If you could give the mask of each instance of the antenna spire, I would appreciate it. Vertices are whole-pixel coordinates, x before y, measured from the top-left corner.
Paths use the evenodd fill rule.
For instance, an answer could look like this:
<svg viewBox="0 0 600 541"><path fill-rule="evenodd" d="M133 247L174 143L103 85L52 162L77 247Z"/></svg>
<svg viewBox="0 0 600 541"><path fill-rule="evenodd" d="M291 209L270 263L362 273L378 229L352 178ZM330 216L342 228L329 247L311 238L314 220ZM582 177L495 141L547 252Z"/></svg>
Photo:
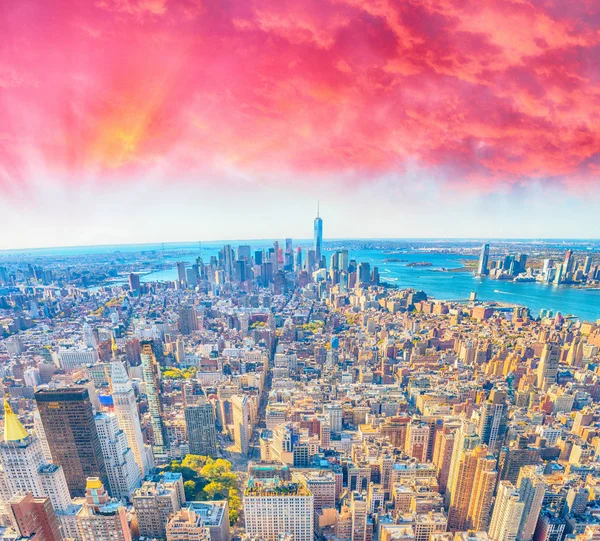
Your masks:
<svg viewBox="0 0 600 541"><path fill-rule="evenodd" d="M317 218L321 217L320 216L320 202L318 199L317 204Z"/></svg>

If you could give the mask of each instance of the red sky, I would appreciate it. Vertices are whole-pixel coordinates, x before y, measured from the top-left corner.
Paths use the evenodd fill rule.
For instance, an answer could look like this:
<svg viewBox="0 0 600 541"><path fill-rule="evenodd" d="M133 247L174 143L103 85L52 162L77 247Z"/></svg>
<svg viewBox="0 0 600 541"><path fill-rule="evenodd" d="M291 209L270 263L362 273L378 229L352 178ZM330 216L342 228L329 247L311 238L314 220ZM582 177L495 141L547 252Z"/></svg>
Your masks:
<svg viewBox="0 0 600 541"><path fill-rule="evenodd" d="M204 0L11 0L0 3L0 188L5 195L23 193L34 183L50 179L65 186L76 185L84 178L98 186L140 181L160 171L166 182L213 182L232 169L257 183L278 182L279 173L291 183L310 183L323 175L342 176L347 183L363 185L379 175L398 174L398 182L409 182L403 174L414 167L452 188L488 194L536 183L552 183L580 193L599 182L600 160L600 3L594 0L552 1L494 0L275 0L212 1Z"/></svg>
<svg viewBox="0 0 600 541"><path fill-rule="evenodd" d="M233 166L256 172L283 169L301 172L353 170L368 173L401 169L409 162L445 169L450 177L463 177L485 185L555 176L581 183L597 174L600 163L600 3L592 1L553 2L441 0L429 1L294 0L227 2L159 0L37 1L3 2L0 15L0 146L3 183L25 182L23 162L33 153L47 166L74 180L85 170L109 175L119 169L138 173L166 158L175 175L181 168Z"/></svg>

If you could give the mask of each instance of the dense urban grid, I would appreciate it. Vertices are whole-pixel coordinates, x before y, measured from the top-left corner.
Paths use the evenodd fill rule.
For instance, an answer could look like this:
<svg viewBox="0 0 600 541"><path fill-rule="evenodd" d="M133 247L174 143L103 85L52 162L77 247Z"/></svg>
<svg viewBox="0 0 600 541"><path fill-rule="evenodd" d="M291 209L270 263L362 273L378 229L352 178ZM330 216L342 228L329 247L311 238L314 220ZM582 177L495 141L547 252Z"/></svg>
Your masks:
<svg viewBox="0 0 600 541"><path fill-rule="evenodd" d="M177 541L313 541L597 541L600 537L600 324L554 314L531 315L526 306L478 301L476 294L461 302L430 299L425 291L393 287L381 281L377 266L350 258L347 248L324 254L322 218L314 221L314 244L306 251L289 240L266 249L226 245L211 259L177 263L177 280L145 283L131 267L127 283L87 288L83 274L60 267L0 268L0 373L4 398L3 437L0 443L0 520L2 541L129 541L133 539ZM486 243L472 272L493 278L573 284L596 284L600 270L592 254L578 260L569 250L561 261L539 256L530 267L524 253L493 258Z"/></svg>

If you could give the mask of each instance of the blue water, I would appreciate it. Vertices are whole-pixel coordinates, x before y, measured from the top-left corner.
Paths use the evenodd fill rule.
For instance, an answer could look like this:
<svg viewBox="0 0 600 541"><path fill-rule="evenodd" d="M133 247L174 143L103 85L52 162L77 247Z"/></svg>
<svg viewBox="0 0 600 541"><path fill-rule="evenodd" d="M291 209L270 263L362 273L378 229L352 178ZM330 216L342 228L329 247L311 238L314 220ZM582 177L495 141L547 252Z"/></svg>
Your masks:
<svg viewBox="0 0 600 541"><path fill-rule="evenodd" d="M349 257L359 262L365 261L378 267L381 280L402 288L412 288L425 291L430 297L443 300L467 300L471 292L475 291L479 300L497 301L527 306L535 318L542 309L549 309L564 315L571 314L585 320L593 320L600 319L600 291L532 282L522 283L495 280L485 277L477 277L471 272L444 272L440 270L464 267L463 261L470 257L462 255L427 253L399 253L387 254L379 250L350 250ZM173 262L173 268L150 273L141 278L141 282L176 280L177 273ZM203 245L202 256L206 263L211 255L217 255L221 245ZM432 262L432 267L410 267L406 265L411 262ZM194 262L196 255L183 257L172 256L168 259ZM252 246L258 248L272 246L268 243L255 242ZM383 261L392 258L404 260L400 262ZM325 252L329 258L331 252Z"/></svg>
<svg viewBox="0 0 600 541"><path fill-rule="evenodd" d="M474 290L480 300L498 301L523 305L529 307L533 316L537 316L541 309L551 309L564 315L571 314L585 320L600 320L600 291L532 282L521 283L493 280L486 277L476 277L470 272L441 272L442 267L448 269L463 267L463 262L469 256L421 252L403 252L387 253L374 249L350 249L350 258L359 262L366 261L378 267L382 280L402 288L412 288L423 290L431 297L444 300L465 300ZM165 245L166 251L163 257L161 244L148 244L18 250L0 252L0 256L22 259L30 257L78 257L86 254L95 255L140 252L155 252L157 260L166 263L170 268L149 273L141 277L141 282L174 280L177 276L175 261L185 261L191 264L200 253L206 263L212 255L216 256L223 244L228 243L235 247L241 244L251 245L252 250L267 248L273 245L271 240L253 241L202 242L201 249L198 243L169 243ZM432 267L407 267L408 262L432 262ZM404 260L400 262L383 261L388 257ZM300 241L299 246L308 247L309 241ZM331 255L326 246L326 256ZM124 283L123 279L112 283ZM284 242L280 241L280 247L284 246Z"/></svg>
<svg viewBox="0 0 600 541"><path fill-rule="evenodd" d="M403 288L423 289L427 294L438 299L449 300L460 300L467 299L472 291L476 291L478 299L518 304L526 306L530 309L533 316L537 316L542 308L560 311L563 315L572 314L582 319L593 320L600 318L600 291L532 282L513 282L494 280L487 277L477 277L471 272L440 272L441 267L447 269L463 267L463 261L470 257L461 255L399 253L401 254L385 255L378 251L365 250L353 255L359 260L367 261L378 266L381 278ZM386 257L404 259L410 262L426 261L432 263L432 267L408 267L406 262L382 262Z"/></svg>

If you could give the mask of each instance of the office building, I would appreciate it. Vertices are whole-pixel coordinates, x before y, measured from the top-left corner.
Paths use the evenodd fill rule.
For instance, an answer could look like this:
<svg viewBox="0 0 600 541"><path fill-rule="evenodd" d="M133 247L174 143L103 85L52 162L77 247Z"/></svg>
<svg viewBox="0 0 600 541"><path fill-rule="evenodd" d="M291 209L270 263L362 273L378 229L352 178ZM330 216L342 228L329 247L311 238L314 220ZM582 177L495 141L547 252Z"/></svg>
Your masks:
<svg viewBox="0 0 600 541"><path fill-rule="evenodd" d="M500 481L493 512L488 532L490 537L493 541L516 541L524 509L524 503L520 500L519 493L509 481Z"/></svg>
<svg viewBox="0 0 600 541"><path fill-rule="evenodd" d="M406 434L405 451L408 456L415 458L420 462L427 462L428 444L430 437L430 426L424 422L416 420L412 420L408 425Z"/></svg>
<svg viewBox="0 0 600 541"><path fill-rule="evenodd" d="M541 460L541 448L529 445L528 436L518 436L517 441L511 441L508 447L503 447L500 453L499 464L500 479L510 481L514 486L517 482L521 469L525 466L538 464Z"/></svg>
<svg viewBox="0 0 600 541"><path fill-rule="evenodd" d="M448 515L448 528L453 531L466 529L485 530L487 529L495 485L497 479L496 462L493 456L489 455L486 446L480 445L474 449L463 452L457 464L456 481L451 494Z"/></svg>
<svg viewBox="0 0 600 541"><path fill-rule="evenodd" d="M290 534L295 541L314 541L314 520L313 497L302 483L285 483L278 479L268 480L258 480L250 479L244 492L243 501L246 533L250 536L267 541L278 541L281 534Z"/></svg>
<svg viewBox="0 0 600 541"><path fill-rule="evenodd" d="M496 468L497 464L495 457L486 450L486 456L481 455L477 462L475 477L473 483L473 492L469 507L469 511L467 521L468 527L477 531L486 531L488 528L493 501L495 488L497 483L498 473ZM478 454L477 450L474 454Z"/></svg>
<svg viewBox="0 0 600 541"><path fill-rule="evenodd" d="M61 368L67 371L71 371L83 366L93 365L97 363L99 359L97 351L92 347L60 346L58 352L58 358Z"/></svg>
<svg viewBox="0 0 600 541"><path fill-rule="evenodd" d="M150 422L152 430L153 449L156 454L160 455L164 454L166 447L166 441L162 419L162 404L160 400L160 369L155 355L153 349L153 341L143 341L141 344L141 355L142 373L148 404L148 408L150 416Z"/></svg>
<svg viewBox="0 0 600 541"><path fill-rule="evenodd" d="M56 512L65 510L70 504L70 495L63 469L55 465L47 463L40 440L37 435L28 433L5 399L4 406L4 437L0 445L0 456L4 471L4 475L8 498L20 492L24 494L30 493L37 498L49 496Z"/></svg>
<svg viewBox="0 0 600 541"><path fill-rule="evenodd" d="M542 468L530 465L521 468L518 480L517 487L524 505L523 513L519 527L518 536L518 541L530 541L533 537L544 499L547 487Z"/></svg>
<svg viewBox="0 0 600 541"><path fill-rule="evenodd" d="M62 541L63 537L60 529L60 525L56 517L50 498L46 497L35 497L30 493L18 493L9 500L7 506L12 526L12 531L5 531L2 538L4 540L24 541L28 539L32 541Z"/></svg>
<svg viewBox="0 0 600 541"><path fill-rule="evenodd" d="M170 517L166 527L166 541L210 541L210 532L205 526L200 515L196 513L192 507L184 507Z"/></svg>
<svg viewBox="0 0 600 541"><path fill-rule="evenodd" d="M313 501L315 513L321 510L335 507L336 499L336 480L333 472L320 471L318 472L309 472L305 474L298 474L298 480L304 484L313 496Z"/></svg>
<svg viewBox="0 0 600 541"><path fill-rule="evenodd" d="M129 283L130 291L140 294L139 293L141 290L141 285L140 278L139 274L131 273L129 275Z"/></svg>
<svg viewBox="0 0 600 541"><path fill-rule="evenodd" d="M566 527L566 523L563 517L557 513L552 511L542 511L538 520L533 539L535 541L562 541Z"/></svg>
<svg viewBox="0 0 600 541"><path fill-rule="evenodd" d="M478 432L481 442L487 445L489 450L493 455L503 444L505 438L507 426L508 413L507 392L493 389L489 397L482 406L479 419Z"/></svg>
<svg viewBox="0 0 600 541"><path fill-rule="evenodd" d="M107 483L108 479L100 442L94 419L94 414L87 389L80 387L45 389L35 392L35 398L54 463L62 467L71 496L84 496L87 477L99 477L102 481Z"/></svg>
<svg viewBox="0 0 600 541"><path fill-rule="evenodd" d="M185 287L187 284L187 280L185 262L181 261L176 263L177 272L178 276L178 281L179 285Z"/></svg>
<svg viewBox="0 0 600 541"><path fill-rule="evenodd" d="M149 474L153 466L153 461L152 452L149 446L145 445L140 424L140 419L135 395L131 381L123 364L119 360L114 360L111 364L111 380L113 404L114 411L120 428L124 433L127 439L128 445L132 452L139 469L142 478Z"/></svg>
<svg viewBox="0 0 600 541"><path fill-rule="evenodd" d="M487 275L489 271L488 267L489 253L490 248L489 244L484 244L481 249L478 266L477 275Z"/></svg>
<svg viewBox="0 0 600 541"><path fill-rule="evenodd" d="M350 508L352 524L351 529L351 541L368 541L370 538L367 533L368 521L368 511L367 500L364 494L358 491L355 491L351 493Z"/></svg>
<svg viewBox="0 0 600 541"><path fill-rule="evenodd" d="M131 541L132 538L127 519L126 510L122 504L114 499L110 499L100 479L96 478L88 478L86 485L85 502L77 514L76 518L81 541Z"/></svg>
<svg viewBox="0 0 600 541"><path fill-rule="evenodd" d="M160 482L153 482L147 481L142 484L142 487L134 491L132 500L138 523L139 532L140 536L163 539L166 537L166 526L169 516L179 511L182 506L182 495L177 485Z"/></svg>
<svg viewBox="0 0 600 541"><path fill-rule="evenodd" d="M198 320L196 312L193 306L184 306L179 309L178 314L178 324L179 332L183 335L188 335L199 329L198 328Z"/></svg>
<svg viewBox="0 0 600 541"><path fill-rule="evenodd" d="M186 506L194 511L196 515L200 516L204 525L208 529L210 536L210 541L231 541L229 510L227 499L218 501L199 501L189 502Z"/></svg>
<svg viewBox="0 0 600 541"><path fill-rule="evenodd" d="M323 414L329 417L329 424L331 428L331 433L340 433L342 430L342 407L338 404L326 404L323 409Z"/></svg>
<svg viewBox="0 0 600 541"><path fill-rule="evenodd" d="M322 263L323 249L323 223L318 211L318 214L314 221L314 241L315 263L315 267L320 268Z"/></svg>
<svg viewBox="0 0 600 541"><path fill-rule="evenodd" d="M540 361L537 370L537 386L544 391L548 391L549 387L556 383L559 363L560 349L558 345L549 343L544 345L542 352Z"/></svg>
<svg viewBox="0 0 600 541"><path fill-rule="evenodd" d="M186 429L191 454L214 456L217 454L217 438L215 424L215 417L212 405L202 396L197 399L197 403L186 406L185 411Z"/></svg>
<svg viewBox="0 0 600 541"><path fill-rule="evenodd" d="M233 421L234 443L236 451L244 455L247 455L249 449L250 431L251 433L249 406L247 396L243 395L241 396L237 395L232 397Z"/></svg>
<svg viewBox="0 0 600 541"><path fill-rule="evenodd" d="M467 420L462 420L454 435L454 444L452 448L452 455L450 463L449 471L446 494L446 502L449 503L453 494L457 489L459 465L465 452L475 449L479 445L480 441L479 437L476 432L476 424Z"/></svg>
<svg viewBox="0 0 600 541"><path fill-rule="evenodd" d="M128 444L127 438L124 432L119 426L116 415L101 413L95 416L96 427L98 432L110 487L110 492L113 498L129 500L134 490L141 485L141 474L133 453Z"/></svg>

